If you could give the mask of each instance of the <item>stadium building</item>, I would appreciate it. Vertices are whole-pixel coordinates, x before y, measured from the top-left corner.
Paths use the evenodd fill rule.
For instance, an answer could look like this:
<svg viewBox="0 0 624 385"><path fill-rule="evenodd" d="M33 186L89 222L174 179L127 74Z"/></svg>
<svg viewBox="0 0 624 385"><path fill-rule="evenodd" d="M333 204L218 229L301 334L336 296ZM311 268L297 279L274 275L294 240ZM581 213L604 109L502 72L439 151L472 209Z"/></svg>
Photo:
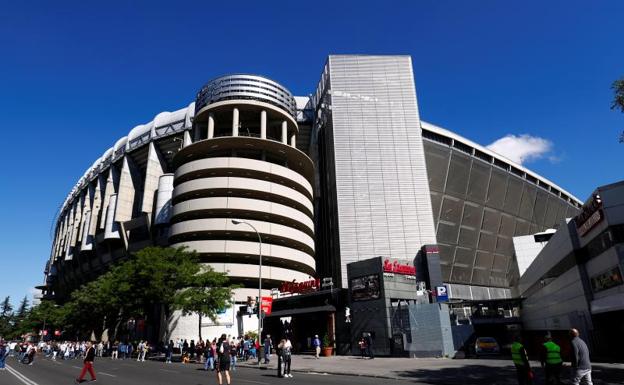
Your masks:
<svg viewBox="0 0 624 385"><path fill-rule="evenodd" d="M315 91L304 97L294 97L283 85L262 76L230 75L211 80L200 90L194 102L177 111L160 113L150 122L133 128L90 166L76 184L59 210L50 257L46 267L45 295L63 302L75 288L105 271L109 265L148 245L186 246L199 252L203 262L229 275L232 282L243 286L234 293L238 307L258 291L258 250L256 229L262 238L263 284L267 294L287 281L305 282L318 278L331 278L332 289L348 289L347 264L379 257L413 261L420 254L428 254L425 269L448 287L451 300L482 300L511 298L511 287L518 279L517 265L513 261L513 237L543 231L576 214L582 203L563 189L527 169L455 133L420 120L410 56L330 55ZM253 330L257 318L242 316L235 305L219 323L239 331ZM195 317L181 317L169 337L184 337L198 327ZM236 225L232 219L247 222Z"/></svg>

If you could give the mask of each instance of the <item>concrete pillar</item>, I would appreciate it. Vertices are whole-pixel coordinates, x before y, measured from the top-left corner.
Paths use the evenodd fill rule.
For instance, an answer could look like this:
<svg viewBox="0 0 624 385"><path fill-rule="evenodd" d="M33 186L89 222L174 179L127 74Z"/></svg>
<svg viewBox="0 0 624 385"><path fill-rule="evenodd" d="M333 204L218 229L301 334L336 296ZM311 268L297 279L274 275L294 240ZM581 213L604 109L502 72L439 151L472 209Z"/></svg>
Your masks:
<svg viewBox="0 0 624 385"><path fill-rule="evenodd" d="M208 135L207 139L212 139L214 136L214 115L213 113L209 113L208 118Z"/></svg>
<svg viewBox="0 0 624 385"><path fill-rule="evenodd" d="M288 143L288 139L287 135L288 131L287 123L288 122L284 121L282 123L282 130L281 139L282 143L286 144Z"/></svg>
<svg viewBox="0 0 624 385"><path fill-rule="evenodd" d="M239 124L239 110L236 108L234 108L233 111L232 131L232 136L238 136Z"/></svg>
<svg viewBox="0 0 624 385"><path fill-rule="evenodd" d="M262 110L261 112L260 119L260 135L261 139L266 139L267 121L267 114L266 110Z"/></svg>
<svg viewBox="0 0 624 385"><path fill-rule="evenodd" d="M154 218L154 223L157 225L169 223L172 212L172 202L171 202L173 190L174 174L170 173L161 175L159 179L158 184L158 188L156 200L156 208Z"/></svg>
<svg viewBox="0 0 624 385"><path fill-rule="evenodd" d="M183 141L183 146L181 147L185 147L193 143L193 142L191 139L190 133L188 130L184 132Z"/></svg>
<svg viewBox="0 0 624 385"><path fill-rule="evenodd" d="M296 147L296 135L293 133L290 138L290 143L291 147Z"/></svg>

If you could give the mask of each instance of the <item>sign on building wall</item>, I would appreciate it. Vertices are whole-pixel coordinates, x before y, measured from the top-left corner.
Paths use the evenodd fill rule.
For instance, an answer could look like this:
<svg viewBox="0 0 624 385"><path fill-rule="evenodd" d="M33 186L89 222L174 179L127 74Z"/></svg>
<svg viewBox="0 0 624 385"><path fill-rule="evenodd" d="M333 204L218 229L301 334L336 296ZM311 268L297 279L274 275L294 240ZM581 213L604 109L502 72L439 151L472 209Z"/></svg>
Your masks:
<svg viewBox="0 0 624 385"><path fill-rule="evenodd" d="M593 292L599 292L620 285L624 283L623 279L622 274L619 267L616 266L603 273L591 277L591 284Z"/></svg>
<svg viewBox="0 0 624 385"><path fill-rule="evenodd" d="M360 301L376 299L380 298L380 278L378 274L373 274L365 276L351 279L351 297L352 301Z"/></svg>
<svg viewBox="0 0 624 385"><path fill-rule="evenodd" d="M446 286L437 286L436 289L436 301L439 302L448 302L448 291Z"/></svg>
<svg viewBox="0 0 624 385"><path fill-rule="evenodd" d="M262 313L266 316L270 315L272 310L272 302L273 298L271 297L262 297L261 305L261 309Z"/></svg>
<svg viewBox="0 0 624 385"><path fill-rule="evenodd" d="M599 194L594 194L592 198L589 202L582 206L581 213L577 215L574 219L578 234L582 237L587 233L599 223L601 222L604 216L602 210L602 201Z"/></svg>
<svg viewBox="0 0 624 385"><path fill-rule="evenodd" d="M416 269L414 265L407 262L402 263L398 260L385 259L383 262L383 271L386 273L402 274L409 275L416 275Z"/></svg>
<svg viewBox="0 0 624 385"><path fill-rule="evenodd" d="M318 290L321 286L320 279L314 279L309 281L299 282L283 282L279 290L281 293L285 293L300 294Z"/></svg>

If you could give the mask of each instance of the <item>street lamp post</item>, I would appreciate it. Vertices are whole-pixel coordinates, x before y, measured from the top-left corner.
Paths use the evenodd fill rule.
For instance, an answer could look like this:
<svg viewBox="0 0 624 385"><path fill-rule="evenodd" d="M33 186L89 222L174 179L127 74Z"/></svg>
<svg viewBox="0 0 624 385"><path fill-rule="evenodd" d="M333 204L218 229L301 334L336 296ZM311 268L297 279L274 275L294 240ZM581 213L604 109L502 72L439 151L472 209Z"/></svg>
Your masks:
<svg viewBox="0 0 624 385"><path fill-rule="evenodd" d="M245 221L240 220L232 219L232 223L235 225L241 224L245 224L251 227L256 233L258 237L259 245L259 287L258 304L257 302L258 310L258 339L260 344L262 344L261 338L262 326L262 298L262 292L261 294L262 286L262 275L261 271L262 267L262 244L261 237L259 233L255 227L249 223ZM258 364L260 364L261 358L258 351Z"/></svg>

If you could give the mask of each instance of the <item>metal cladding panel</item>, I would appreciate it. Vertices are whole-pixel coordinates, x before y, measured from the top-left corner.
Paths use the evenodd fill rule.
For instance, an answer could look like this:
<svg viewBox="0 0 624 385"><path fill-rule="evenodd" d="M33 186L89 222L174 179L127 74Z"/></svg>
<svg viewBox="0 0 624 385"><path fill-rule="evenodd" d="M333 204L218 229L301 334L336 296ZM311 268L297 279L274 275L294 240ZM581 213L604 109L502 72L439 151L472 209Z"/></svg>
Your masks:
<svg viewBox="0 0 624 385"><path fill-rule="evenodd" d="M331 81L331 103L336 180L336 189L343 288L347 286L346 264L378 256L413 259L423 244L436 244L430 196L411 61L408 56L329 56L329 73Z"/></svg>

